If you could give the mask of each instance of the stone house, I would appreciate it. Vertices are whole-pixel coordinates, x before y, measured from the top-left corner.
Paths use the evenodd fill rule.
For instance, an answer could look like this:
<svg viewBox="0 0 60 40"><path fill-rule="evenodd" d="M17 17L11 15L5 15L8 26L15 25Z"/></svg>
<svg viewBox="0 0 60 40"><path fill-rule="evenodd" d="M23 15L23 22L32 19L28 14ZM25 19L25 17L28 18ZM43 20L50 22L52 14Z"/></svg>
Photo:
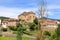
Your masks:
<svg viewBox="0 0 60 40"><path fill-rule="evenodd" d="M23 12L22 14L18 15L18 19L21 20L23 20L27 22L33 22L33 21L35 18L35 13L31 12Z"/></svg>
<svg viewBox="0 0 60 40"><path fill-rule="evenodd" d="M12 18L10 20L9 18L8 25L9 26L16 26L16 24L20 21L18 19Z"/></svg>
<svg viewBox="0 0 60 40"><path fill-rule="evenodd" d="M2 22L2 26L3 28L7 28L8 26L12 26L16 27L17 23L19 22L19 20L14 18L9 18L11 19L4 19Z"/></svg>
<svg viewBox="0 0 60 40"><path fill-rule="evenodd" d="M44 29L47 30L55 30L58 26L57 27L57 22L55 20L47 19L40 19L40 24L42 24ZM42 21L43 21L43 22L42 23Z"/></svg>
<svg viewBox="0 0 60 40"><path fill-rule="evenodd" d="M2 26L3 28L7 28L8 26L8 21L2 21Z"/></svg>

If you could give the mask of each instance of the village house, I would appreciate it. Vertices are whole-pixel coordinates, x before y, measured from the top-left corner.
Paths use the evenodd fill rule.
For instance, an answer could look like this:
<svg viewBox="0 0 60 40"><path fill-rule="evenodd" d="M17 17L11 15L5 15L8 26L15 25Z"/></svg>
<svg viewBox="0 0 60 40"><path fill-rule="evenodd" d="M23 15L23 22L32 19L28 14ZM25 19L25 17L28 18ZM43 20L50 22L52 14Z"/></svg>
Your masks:
<svg viewBox="0 0 60 40"><path fill-rule="evenodd" d="M0 20L0 26L1 24L1 18Z"/></svg>
<svg viewBox="0 0 60 40"><path fill-rule="evenodd" d="M47 30L54 30L58 27L57 24L58 26L57 22L57 21L49 19L40 19L40 23L42 24L44 29ZM42 23L42 21L43 21L43 22Z"/></svg>
<svg viewBox="0 0 60 40"><path fill-rule="evenodd" d="M23 12L22 14L18 15L18 19L21 20L23 20L27 22L33 22L33 21L35 18L35 13L31 12Z"/></svg>
<svg viewBox="0 0 60 40"><path fill-rule="evenodd" d="M18 19L12 18L10 20L9 18L8 25L9 26L16 26L19 21Z"/></svg>
<svg viewBox="0 0 60 40"><path fill-rule="evenodd" d="M3 28L7 28L8 26L8 20L6 19L2 21L2 26Z"/></svg>
<svg viewBox="0 0 60 40"><path fill-rule="evenodd" d="M0 18L0 30L1 28L1 27L2 23L1 25L2 20Z"/></svg>
<svg viewBox="0 0 60 40"><path fill-rule="evenodd" d="M60 20L57 20L57 24L60 24Z"/></svg>
<svg viewBox="0 0 60 40"><path fill-rule="evenodd" d="M58 27L58 25L56 21L52 20L48 20L46 21L47 27L47 29L54 30Z"/></svg>
<svg viewBox="0 0 60 40"><path fill-rule="evenodd" d="M4 19L2 22L2 26L3 28L7 28L9 26L15 26L15 28L18 22L19 22L18 19L12 18L8 19Z"/></svg>

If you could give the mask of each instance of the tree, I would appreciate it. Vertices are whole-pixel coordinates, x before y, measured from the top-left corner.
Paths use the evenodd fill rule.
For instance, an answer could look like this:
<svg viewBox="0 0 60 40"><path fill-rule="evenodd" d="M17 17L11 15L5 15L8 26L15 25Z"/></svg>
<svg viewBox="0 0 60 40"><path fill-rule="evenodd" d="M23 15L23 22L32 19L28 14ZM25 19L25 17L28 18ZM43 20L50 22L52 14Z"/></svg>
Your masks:
<svg viewBox="0 0 60 40"><path fill-rule="evenodd" d="M53 37L50 38L50 40L60 40L60 24L58 24L58 28L55 30L55 34L51 36Z"/></svg>
<svg viewBox="0 0 60 40"><path fill-rule="evenodd" d="M56 29L56 34L57 40L60 40L60 25L59 23L57 30Z"/></svg>
<svg viewBox="0 0 60 40"><path fill-rule="evenodd" d="M17 27L13 26L9 26L9 29L13 31L17 31Z"/></svg>
<svg viewBox="0 0 60 40"><path fill-rule="evenodd" d="M22 38L23 34L26 29L20 24L17 24L18 29L17 30L17 40L22 40Z"/></svg>
<svg viewBox="0 0 60 40"><path fill-rule="evenodd" d="M36 24L34 23L28 23L28 25L30 28L30 30L35 30L36 26Z"/></svg>
<svg viewBox="0 0 60 40"><path fill-rule="evenodd" d="M37 26L36 24L35 29L38 30L38 25Z"/></svg>
<svg viewBox="0 0 60 40"><path fill-rule="evenodd" d="M48 31L45 31L44 35L48 36L52 36L51 35Z"/></svg>
<svg viewBox="0 0 60 40"><path fill-rule="evenodd" d="M34 22L37 26L38 24L38 20L37 16L34 20Z"/></svg>
<svg viewBox="0 0 60 40"><path fill-rule="evenodd" d="M57 36L60 37L60 24L59 24L57 29L56 32Z"/></svg>

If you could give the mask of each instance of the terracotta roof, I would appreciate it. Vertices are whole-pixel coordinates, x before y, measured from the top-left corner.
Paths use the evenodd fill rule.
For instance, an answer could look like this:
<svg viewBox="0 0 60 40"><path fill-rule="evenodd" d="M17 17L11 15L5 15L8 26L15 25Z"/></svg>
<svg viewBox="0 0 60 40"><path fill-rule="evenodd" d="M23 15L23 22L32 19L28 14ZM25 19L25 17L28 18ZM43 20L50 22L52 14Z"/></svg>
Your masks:
<svg viewBox="0 0 60 40"><path fill-rule="evenodd" d="M10 21L8 22L15 21L16 21L16 22L20 20L13 18L12 18L8 20Z"/></svg>
<svg viewBox="0 0 60 40"><path fill-rule="evenodd" d="M6 23L6 21L10 22L14 22L14 21L18 22L20 20L13 18L9 18L11 19L4 19L3 22L5 21Z"/></svg>
<svg viewBox="0 0 60 40"><path fill-rule="evenodd" d="M51 23L52 24L57 24L57 22L53 20L46 19L40 19L40 22L43 20L44 24L45 22L49 24Z"/></svg>

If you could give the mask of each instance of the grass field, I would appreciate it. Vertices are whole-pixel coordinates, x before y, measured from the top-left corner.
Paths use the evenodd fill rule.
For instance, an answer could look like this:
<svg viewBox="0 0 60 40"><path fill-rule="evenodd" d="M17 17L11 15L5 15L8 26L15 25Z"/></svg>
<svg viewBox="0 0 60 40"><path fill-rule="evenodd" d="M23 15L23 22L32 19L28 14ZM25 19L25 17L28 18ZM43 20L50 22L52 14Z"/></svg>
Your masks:
<svg viewBox="0 0 60 40"><path fill-rule="evenodd" d="M15 37L0 37L0 40L17 40L17 38ZM34 39L26 37L23 37L23 40L34 40Z"/></svg>

